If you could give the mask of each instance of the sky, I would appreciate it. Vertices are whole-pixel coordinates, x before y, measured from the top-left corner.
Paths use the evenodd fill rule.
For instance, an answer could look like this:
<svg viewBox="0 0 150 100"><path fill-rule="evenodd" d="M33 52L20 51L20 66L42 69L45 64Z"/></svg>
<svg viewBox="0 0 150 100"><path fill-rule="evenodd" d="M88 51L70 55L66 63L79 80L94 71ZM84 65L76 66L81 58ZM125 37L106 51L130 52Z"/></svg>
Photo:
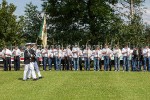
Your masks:
<svg viewBox="0 0 150 100"><path fill-rule="evenodd" d="M24 12L26 4L29 4L31 2L39 8L37 9L41 11L42 10L41 3L42 5L42 1L40 0L5 0L9 3L13 3L16 7L17 6L15 13L15 14L19 16L20 15L24 15ZM3 0L0 0L0 4L2 1Z"/></svg>
<svg viewBox="0 0 150 100"><path fill-rule="evenodd" d="M17 6L17 8L15 12L15 16L16 15L20 16L18 15L24 15L24 12L25 8L24 8L28 2L29 3L32 2L33 4L38 6L38 10L41 11L42 10L41 3L42 5L42 1L40 0L5 0L9 3L12 3ZM148 9L144 10L146 11L143 15L144 24L145 23L146 23L150 24L150 0L145 0L144 6ZM3 0L0 0L0 4L2 1Z"/></svg>
<svg viewBox="0 0 150 100"><path fill-rule="evenodd" d="M148 23L149 25L150 23L150 0L145 0L144 6L147 7L146 11L143 15L143 18L144 22Z"/></svg>

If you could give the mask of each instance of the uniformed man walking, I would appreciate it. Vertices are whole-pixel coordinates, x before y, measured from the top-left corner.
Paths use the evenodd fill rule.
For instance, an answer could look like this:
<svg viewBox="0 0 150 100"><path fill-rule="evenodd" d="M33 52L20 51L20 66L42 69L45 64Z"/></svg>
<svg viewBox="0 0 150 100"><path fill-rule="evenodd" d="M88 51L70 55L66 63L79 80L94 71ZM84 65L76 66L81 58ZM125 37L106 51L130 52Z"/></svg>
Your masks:
<svg viewBox="0 0 150 100"><path fill-rule="evenodd" d="M31 50L31 48L30 44L25 45L27 46L26 50L24 52L24 64L25 64L23 76L23 80L26 81L28 76L29 70L31 70L31 73L33 80L37 80L34 68L35 56L34 52Z"/></svg>

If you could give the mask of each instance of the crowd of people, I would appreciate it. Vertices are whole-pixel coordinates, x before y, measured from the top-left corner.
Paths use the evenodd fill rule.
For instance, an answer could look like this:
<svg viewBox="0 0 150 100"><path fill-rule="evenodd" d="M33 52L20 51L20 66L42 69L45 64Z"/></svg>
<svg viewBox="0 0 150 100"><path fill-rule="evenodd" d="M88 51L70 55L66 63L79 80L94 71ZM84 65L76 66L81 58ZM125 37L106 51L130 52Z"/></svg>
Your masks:
<svg viewBox="0 0 150 100"><path fill-rule="evenodd" d="M116 71L120 71L120 61L123 61L123 71L139 71L143 70L144 71L150 71L150 49L147 45L143 48L139 48L135 47L136 48L131 49L126 45L124 48L120 49L119 46L116 45L113 49L114 50L110 49L108 45L105 45L104 48L100 48L99 46L94 46L96 47L92 50L91 51L90 46L86 46L86 48L84 49L79 48L78 45L73 46L72 49L69 45L65 48L58 46L56 47L52 46L49 48L46 47L42 49L37 48L37 46L35 45L31 45L30 43L31 48L30 49L34 51L35 55L35 60L37 63L33 66L37 66L38 68L39 62L39 58L42 57L42 61L43 69L44 71L48 70L52 70L52 65L54 65L54 70L76 70L74 71L80 70L84 70L82 69L89 71L91 67L94 67L94 71L97 71L102 70L102 65L104 62L104 71L106 71L111 70L112 66L113 63L114 65L114 70ZM20 70L20 56L21 52L19 48L18 47L14 47L16 48L12 51L7 48L4 48L1 53L4 63L4 71L8 71L8 67L10 71L11 69L11 56L13 53L14 57L14 70ZM24 50L24 62L26 65L26 55ZM47 66L48 64L48 68Z"/></svg>
<svg viewBox="0 0 150 100"><path fill-rule="evenodd" d="M90 67L94 67L94 71L98 71L102 70L102 65L104 62L104 71L106 71L111 70L113 63L114 65L114 70L116 71L120 71L120 61L124 62L123 63L123 66L121 70L126 71L142 71L140 70L146 71L150 71L150 47L146 46L142 48L138 48L136 47L132 49L129 48L127 44L124 48L120 49L118 45L117 45L112 49L107 45L105 45L103 49L98 46L94 46L96 47L92 50L91 51L90 46L88 46L87 45L85 49L80 49L78 45L74 45L71 49L70 45L65 48L58 46L56 47L52 46L48 48L46 47L42 49L38 49L36 45L27 44L29 45L26 45L26 49L24 51L24 62L25 66L24 71L24 81L25 79L33 77L33 79L36 79L36 74L34 73L38 73L37 74L40 79L42 77L39 70L39 58L42 57L42 61L43 69L44 71L48 70L52 71L52 65L54 65L54 70L58 71L65 70L72 70L76 71L79 70L83 70L90 71ZM15 71L20 70L20 56L21 52L19 48L15 47L12 51L5 47L2 51L1 54L2 59L3 57L4 67L4 71L11 70L11 56L14 55L14 69ZM111 62L113 61L114 63Z"/></svg>

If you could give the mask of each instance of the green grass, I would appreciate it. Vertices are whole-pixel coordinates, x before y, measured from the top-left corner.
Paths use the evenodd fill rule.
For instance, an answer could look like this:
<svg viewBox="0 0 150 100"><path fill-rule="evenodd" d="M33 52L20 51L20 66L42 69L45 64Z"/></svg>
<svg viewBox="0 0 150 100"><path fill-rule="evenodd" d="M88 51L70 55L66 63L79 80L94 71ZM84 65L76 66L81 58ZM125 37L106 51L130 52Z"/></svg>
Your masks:
<svg viewBox="0 0 150 100"><path fill-rule="evenodd" d="M27 80L29 81L22 81L21 79L23 75L23 71L14 72L14 71L9 72L0 71L0 100L149 100L150 98L150 73L148 72L113 72L115 71L110 72L106 72L102 71L98 72L90 71L80 71L76 72L72 71L63 71L59 72L53 71L45 71L47 72L41 71L41 72L44 77L44 78L37 81Z"/></svg>

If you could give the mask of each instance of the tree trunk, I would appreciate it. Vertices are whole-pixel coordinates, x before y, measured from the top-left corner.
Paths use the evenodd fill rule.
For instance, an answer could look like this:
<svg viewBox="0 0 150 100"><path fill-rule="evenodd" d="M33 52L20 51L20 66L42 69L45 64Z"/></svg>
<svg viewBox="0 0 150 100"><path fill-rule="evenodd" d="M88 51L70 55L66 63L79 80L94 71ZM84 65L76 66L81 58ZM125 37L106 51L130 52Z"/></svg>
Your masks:
<svg viewBox="0 0 150 100"><path fill-rule="evenodd" d="M130 19L131 22L131 24L134 16L134 0L130 0L130 15L131 21Z"/></svg>

